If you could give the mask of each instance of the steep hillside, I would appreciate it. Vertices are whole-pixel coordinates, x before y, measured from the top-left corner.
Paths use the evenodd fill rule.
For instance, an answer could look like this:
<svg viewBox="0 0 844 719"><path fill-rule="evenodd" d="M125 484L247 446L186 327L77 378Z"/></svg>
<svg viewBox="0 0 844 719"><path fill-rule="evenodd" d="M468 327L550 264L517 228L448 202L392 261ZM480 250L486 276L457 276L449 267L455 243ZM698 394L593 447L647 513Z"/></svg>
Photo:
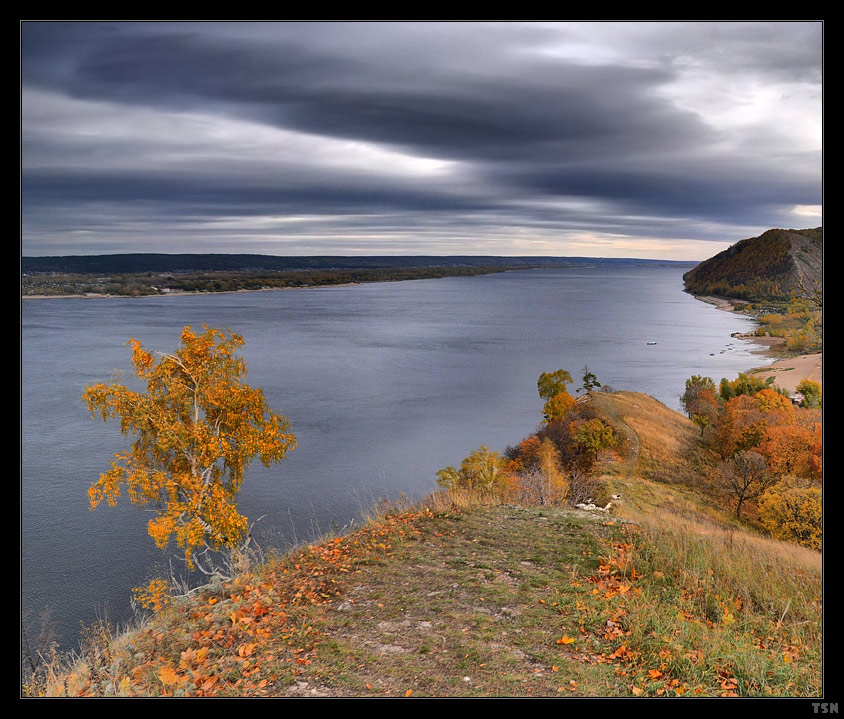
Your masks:
<svg viewBox="0 0 844 719"><path fill-rule="evenodd" d="M94 630L84 634L83 657L70 672L54 672L33 691L76 696L573 696L822 696L821 611L821 566L819 553L745 531L727 511L705 493L694 452L697 431L690 421L645 394L594 394L594 407L626 438L622 455L605 454L598 468L604 482L623 497L610 513L551 506L522 506L502 497L456 492L434 494L420 505L386 510L358 530L307 547L244 572L231 583L211 585L150 617L140 628L114 639Z"/></svg>
<svg viewBox="0 0 844 719"><path fill-rule="evenodd" d="M705 261L684 275L686 291L698 295L712 295L754 301L786 301L796 292L814 301L822 290L822 262L823 240L822 227L812 229L800 230L771 229L757 237L743 240Z"/></svg>

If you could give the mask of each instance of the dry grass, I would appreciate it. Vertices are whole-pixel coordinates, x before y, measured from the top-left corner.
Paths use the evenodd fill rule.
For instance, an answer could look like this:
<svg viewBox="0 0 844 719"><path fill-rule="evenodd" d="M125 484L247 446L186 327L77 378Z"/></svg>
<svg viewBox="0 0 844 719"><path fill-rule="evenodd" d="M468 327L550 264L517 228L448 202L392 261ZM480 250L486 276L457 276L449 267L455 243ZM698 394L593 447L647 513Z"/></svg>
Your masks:
<svg viewBox="0 0 844 719"><path fill-rule="evenodd" d="M594 400L603 412L626 428L628 433L635 435L634 445L638 442L638 451L636 459L636 470L639 475L662 482L695 484L698 476L689 465L689 457L698 453L697 442L700 432L688 419L645 394L629 392L619 392L611 394L596 394Z"/></svg>

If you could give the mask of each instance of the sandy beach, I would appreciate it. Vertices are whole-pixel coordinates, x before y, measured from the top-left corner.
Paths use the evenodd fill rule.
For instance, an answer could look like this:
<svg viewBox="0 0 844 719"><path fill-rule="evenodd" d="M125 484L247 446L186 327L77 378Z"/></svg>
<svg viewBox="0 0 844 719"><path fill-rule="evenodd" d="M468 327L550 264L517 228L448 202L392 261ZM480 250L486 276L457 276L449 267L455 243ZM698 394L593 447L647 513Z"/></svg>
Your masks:
<svg viewBox="0 0 844 719"><path fill-rule="evenodd" d="M751 370L754 375L764 378L774 377L777 385L791 392L796 391L797 384L802 380L807 378L822 384L822 353L816 353L779 360L768 366Z"/></svg>
<svg viewBox="0 0 844 719"><path fill-rule="evenodd" d="M730 300L730 299L713 296L702 296L694 295L695 298L706 303L714 305L717 308L724 311L735 312L740 312L742 305L746 305L747 303L740 300Z"/></svg>

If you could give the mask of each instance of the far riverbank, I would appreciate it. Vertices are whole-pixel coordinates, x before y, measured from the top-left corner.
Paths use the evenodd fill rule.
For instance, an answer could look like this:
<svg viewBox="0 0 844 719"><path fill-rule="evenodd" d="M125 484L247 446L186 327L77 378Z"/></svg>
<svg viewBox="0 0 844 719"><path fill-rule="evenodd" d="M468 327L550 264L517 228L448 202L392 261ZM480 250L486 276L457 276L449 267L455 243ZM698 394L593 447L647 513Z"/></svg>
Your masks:
<svg viewBox="0 0 844 719"><path fill-rule="evenodd" d="M245 289L210 291L185 291L179 290L155 294L147 294L134 296L97 293L73 294L41 295L22 295L20 299L67 299L71 298L80 299L106 299L110 298L135 299L205 295L233 294L251 292L269 292L290 290L321 289L356 286L368 283L356 282L311 285L303 286L273 287L265 287L254 289Z"/></svg>

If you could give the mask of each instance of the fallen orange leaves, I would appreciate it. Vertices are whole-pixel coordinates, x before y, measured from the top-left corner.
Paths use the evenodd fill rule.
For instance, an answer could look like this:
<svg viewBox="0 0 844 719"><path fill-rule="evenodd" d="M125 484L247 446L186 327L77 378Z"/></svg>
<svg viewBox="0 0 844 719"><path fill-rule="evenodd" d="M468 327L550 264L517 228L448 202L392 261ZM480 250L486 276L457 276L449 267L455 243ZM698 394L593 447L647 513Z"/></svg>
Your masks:
<svg viewBox="0 0 844 719"><path fill-rule="evenodd" d="M393 548L394 538L419 533L419 523L434 516L429 509L385 516L377 524L362 528L350 537L337 537L324 544L305 548L280 563L215 590L215 595L200 597L196 606L184 609L184 621L197 622L187 631L188 643L173 659L161 648L171 637L170 632L157 629L140 632L133 643L136 656L143 658L127 677L116 678L115 684L122 695L172 695L175 690L196 696L267 694L267 689L278 680L277 674L265 672L261 662L272 661L284 663L288 677L301 675L312 662L312 651L319 632L311 625L295 627L289 624L290 604L325 604L338 594L356 566L381 556ZM90 682L79 687L78 694L91 693Z"/></svg>
<svg viewBox="0 0 844 719"><path fill-rule="evenodd" d="M218 676L211 676L204 682L200 688L204 692L209 692L214 686L218 680Z"/></svg>
<svg viewBox="0 0 844 719"><path fill-rule="evenodd" d="M733 690L738 688L738 680L733 677L723 679L720 683L721 688L725 690Z"/></svg>
<svg viewBox="0 0 844 719"><path fill-rule="evenodd" d="M180 684L183 678L174 670L168 666L163 666L158 673L158 677L165 686L174 686Z"/></svg>

